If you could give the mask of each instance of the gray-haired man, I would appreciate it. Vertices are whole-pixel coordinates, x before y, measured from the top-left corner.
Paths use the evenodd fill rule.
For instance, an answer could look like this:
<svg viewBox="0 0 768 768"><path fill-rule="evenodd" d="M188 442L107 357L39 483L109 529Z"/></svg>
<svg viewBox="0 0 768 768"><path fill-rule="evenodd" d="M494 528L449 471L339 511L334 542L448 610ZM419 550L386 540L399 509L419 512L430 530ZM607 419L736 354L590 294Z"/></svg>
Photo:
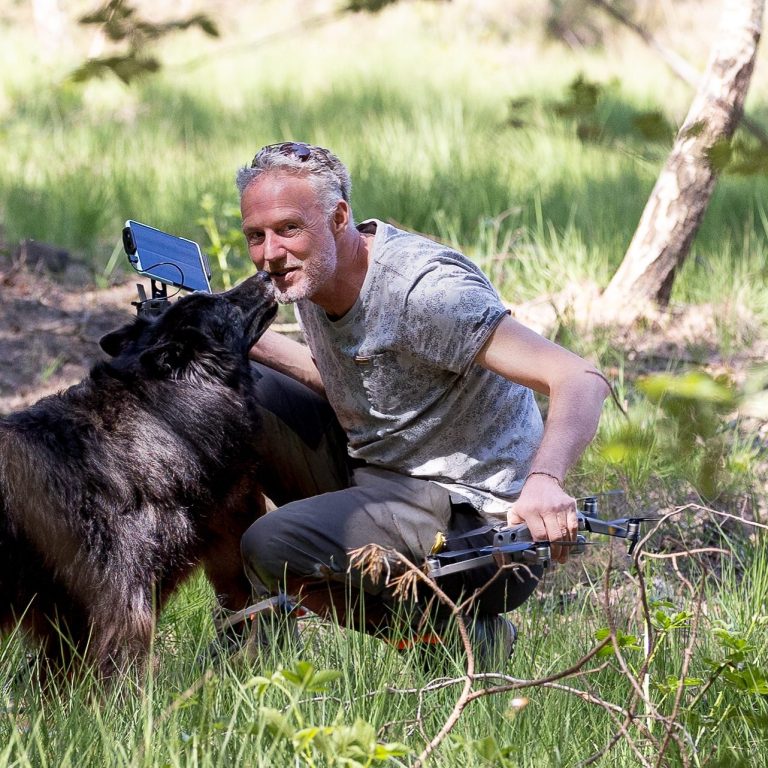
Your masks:
<svg viewBox="0 0 768 768"><path fill-rule="evenodd" d="M595 434L607 386L593 366L513 320L484 274L468 258L440 244L374 219L355 226L350 205L350 178L344 165L326 149L297 142L264 147L238 176L244 232L253 264L271 274L278 301L295 303L307 347L268 331L251 353L267 381L262 399L285 437L283 456L273 456L277 510L256 521L243 538L242 551L248 572L266 584L299 595L311 610L344 612L344 593L362 587L367 630L387 631L388 594L385 585L348 572L348 551L372 542L394 548L419 563L428 555L438 532L470 530L497 515L514 524L525 522L536 540L573 541L577 530L575 501L561 488L566 473ZM522 603L535 588L536 576L517 572L479 606L475 620L476 636L511 648L514 627L497 615ZM543 427L532 389L550 396L547 424ZM568 548L554 545L553 558L564 562ZM293 481L276 478L290 462ZM298 469L296 451L309 460ZM287 384L281 373L306 386ZM345 433L339 440L333 415Z"/></svg>

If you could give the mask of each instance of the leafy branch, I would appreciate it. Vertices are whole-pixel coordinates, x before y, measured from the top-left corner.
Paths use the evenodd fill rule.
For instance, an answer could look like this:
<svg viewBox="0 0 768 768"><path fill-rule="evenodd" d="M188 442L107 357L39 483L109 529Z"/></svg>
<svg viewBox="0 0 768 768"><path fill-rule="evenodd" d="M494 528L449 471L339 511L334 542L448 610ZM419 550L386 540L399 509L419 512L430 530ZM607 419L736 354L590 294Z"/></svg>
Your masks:
<svg viewBox="0 0 768 768"><path fill-rule="evenodd" d="M112 55L90 58L70 74L70 79L76 82L82 82L111 73L127 84L137 77L158 71L161 66L159 58L146 52L155 43L171 34L197 27L207 36L218 37L219 31L214 21L206 14L196 14L189 17L160 22L151 22L139 16L137 9L126 0L108 0L95 11L80 17L77 22L84 26L93 26L98 28L106 38L122 50Z"/></svg>

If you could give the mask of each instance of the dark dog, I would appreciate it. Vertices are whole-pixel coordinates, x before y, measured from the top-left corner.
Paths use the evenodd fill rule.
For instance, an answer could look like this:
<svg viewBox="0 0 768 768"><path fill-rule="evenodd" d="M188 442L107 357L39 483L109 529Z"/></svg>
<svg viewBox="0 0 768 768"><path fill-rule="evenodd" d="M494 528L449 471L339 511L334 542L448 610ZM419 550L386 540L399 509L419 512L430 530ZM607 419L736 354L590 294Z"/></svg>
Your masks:
<svg viewBox="0 0 768 768"><path fill-rule="evenodd" d="M276 315L272 286L262 272L225 294L189 294L154 320L140 319L102 338L101 346L114 359L96 365L84 382L0 421L0 629L7 630L18 621L39 640L47 657L57 665L66 665L73 657L86 659L105 677L148 654L155 611L198 564L202 564L224 608L244 608L251 594L239 555L240 537L249 524L265 510L256 468L262 437L253 401L254 381L246 353Z"/></svg>

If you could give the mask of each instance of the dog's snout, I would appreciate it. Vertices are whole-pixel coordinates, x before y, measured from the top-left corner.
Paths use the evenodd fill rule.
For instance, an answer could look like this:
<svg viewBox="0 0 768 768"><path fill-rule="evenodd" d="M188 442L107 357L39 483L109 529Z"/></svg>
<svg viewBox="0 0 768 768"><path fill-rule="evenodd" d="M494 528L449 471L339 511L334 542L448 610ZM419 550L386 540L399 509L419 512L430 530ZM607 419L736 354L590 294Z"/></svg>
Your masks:
<svg viewBox="0 0 768 768"><path fill-rule="evenodd" d="M244 309L250 308L254 302L260 302L270 304L275 302L274 287L268 274L264 272L258 272L223 294L230 302Z"/></svg>
<svg viewBox="0 0 768 768"><path fill-rule="evenodd" d="M257 273L256 277L259 278L265 291L265 294L274 300L275 289L270 274L265 271L261 271Z"/></svg>

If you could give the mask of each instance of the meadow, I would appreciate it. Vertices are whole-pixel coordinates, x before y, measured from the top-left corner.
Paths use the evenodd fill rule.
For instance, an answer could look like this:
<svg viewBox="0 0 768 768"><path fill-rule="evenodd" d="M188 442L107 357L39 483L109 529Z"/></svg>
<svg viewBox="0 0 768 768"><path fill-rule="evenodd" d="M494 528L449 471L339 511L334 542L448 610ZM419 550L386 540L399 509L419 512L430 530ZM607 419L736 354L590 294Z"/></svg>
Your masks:
<svg viewBox="0 0 768 768"><path fill-rule="evenodd" d="M102 285L129 277L118 239L128 217L198 241L208 249L218 287L249 273L238 224L234 173L262 145L290 138L332 147L351 169L355 218L378 217L447 241L481 263L511 306L548 299L564 289L591 302L620 262L691 95L651 53L616 29L602 47L570 49L524 27L511 42L499 28L462 21L441 3L400 5L375 18L353 17L272 36L272 28L290 27L292 3L229 12L220 43L187 32L161 47L166 64L158 74L126 86L113 78L76 85L64 77L78 60L72 50L51 61L37 55L30 26L7 20L0 64L0 247L29 237L68 249ZM537 597L512 616L522 638L505 674L475 681L474 688L511 685L468 703L428 764L443 766L560 766L593 765L768 766L768 555L766 551L765 364L753 358L768 325L768 178L725 172L672 294L672 310L689 319L699 311L713 321L666 351L664 333L650 326L622 334L607 328L585 331L563 311L546 333L596 361L611 376L620 406L608 402L597 438L569 479L575 496L618 489L622 495L606 495L607 511L669 515L634 564L619 546L595 548L548 573ZM449 718L464 684L462 654L445 652L439 678L412 654L315 619L302 620L302 649L273 649L257 659L212 657L211 589L200 578L180 592L158 621L153 668L103 692L92 680L58 681L44 693L35 684L36 657L16 634L0 642L0 766L329 766L410 765ZM747 109L758 118L768 115L759 63ZM648 138L637 119L659 113L669 127ZM608 635L606 648L562 680L550 679L578 662Z"/></svg>

